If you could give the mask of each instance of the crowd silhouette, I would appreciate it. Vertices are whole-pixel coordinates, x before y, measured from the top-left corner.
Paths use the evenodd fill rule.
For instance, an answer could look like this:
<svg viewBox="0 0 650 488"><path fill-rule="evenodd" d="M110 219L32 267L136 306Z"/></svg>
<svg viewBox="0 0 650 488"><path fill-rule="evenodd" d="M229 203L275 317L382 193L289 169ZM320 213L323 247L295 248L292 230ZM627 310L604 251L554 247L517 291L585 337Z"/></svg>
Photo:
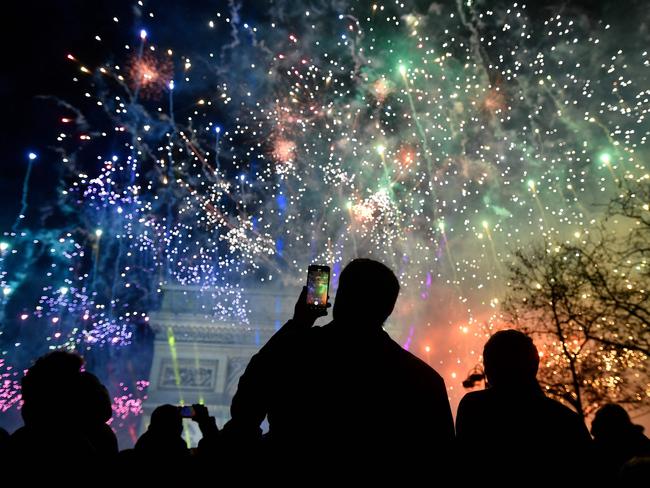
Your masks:
<svg viewBox="0 0 650 488"><path fill-rule="evenodd" d="M369 259L354 259L341 273L330 324L315 328L314 321L328 311L308 307L304 288L295 306L294 315L252 358L240 380L231 408L231 419L220 430L204 405L193 405L193 416L204 436L196 449L189 449L182 435L181 407L162 404L153 411L147 431L140 436L134 448L118 452L117 438L107 423L112 415L109 394L97 377L85 370L81 356L58 350L39 358L22 379L24 425L10 435L0 428L0 459L9 464L28 460L37 467L75 465L106 470L116 466L121 473L147 479L153 470L162 469L171 477L203 469L220 472L242 482L279 480L308 484L325 482L427 479L434 485L481 483L488 486L557 484L640 485L650 479L650 441L619 404L604 405L596 414L589 432L578 414L546 396L536 379L540 356L531 338L516 330L497 331L485 344L483 352L486 388L466 394L458 406L455 427L444 381L434 369L394 342L382 327L394 309L400 286L393 272L383 264ZM264 434L261 425L266 418L270 429Z"/></svg>

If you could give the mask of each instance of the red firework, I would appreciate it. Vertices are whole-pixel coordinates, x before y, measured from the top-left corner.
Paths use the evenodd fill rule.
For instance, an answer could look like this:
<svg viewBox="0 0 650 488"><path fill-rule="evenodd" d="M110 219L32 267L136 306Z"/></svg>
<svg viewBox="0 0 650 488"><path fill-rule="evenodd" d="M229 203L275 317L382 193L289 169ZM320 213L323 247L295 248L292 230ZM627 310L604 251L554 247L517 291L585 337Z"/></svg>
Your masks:
<svg viewBox="0 0 650 488"><path fill-rule="evenodd" d="M482 111L492 116L499 112L504 111L507 107L507 100L505 95L501 89L497 88L491 88L481 102L481 106L480 107Z"/></svg>
<svg viewBox="0 0 650 488"><path fill-rule="evenodd" d="M134 55L130 60L129 65L129 84L134 91L139 89L139 94L142 98L156 99L160 97L164 90L168 88L169 84L173 76L173 62L167 57L160 57L151 52L144 52L142 56Z"/></svg>
<svg viewBox="0 0 650 488"><path fill-rule="evenodd" d="M272 154L275 159L279 162L285 163L289 163L293 161L296 155L296 143L288 139L282 138L276 138L273 145Z"/></svg>
<svg viewBox="0 0 650 488"><path fill-rule="evenodd" d="M397 161L401 168L401 169L405 169L412 165L416 161L417 157L416 148L408 144L404 144L399 147L397 154Z"/></svg>

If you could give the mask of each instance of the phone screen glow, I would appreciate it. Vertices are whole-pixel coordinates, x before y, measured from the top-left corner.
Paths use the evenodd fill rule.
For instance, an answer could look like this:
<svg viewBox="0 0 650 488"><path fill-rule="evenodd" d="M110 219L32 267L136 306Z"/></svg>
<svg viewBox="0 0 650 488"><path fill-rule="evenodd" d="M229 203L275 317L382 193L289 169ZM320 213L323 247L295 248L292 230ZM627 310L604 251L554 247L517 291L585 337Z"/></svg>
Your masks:
<svg viewBox="0 0 650 488"><path fill-rule="evenodd" d="M308 273L307 288L307 304L314 306L326 306L328 293L329 279L329 272L327 269L311 268Z"/></svg>

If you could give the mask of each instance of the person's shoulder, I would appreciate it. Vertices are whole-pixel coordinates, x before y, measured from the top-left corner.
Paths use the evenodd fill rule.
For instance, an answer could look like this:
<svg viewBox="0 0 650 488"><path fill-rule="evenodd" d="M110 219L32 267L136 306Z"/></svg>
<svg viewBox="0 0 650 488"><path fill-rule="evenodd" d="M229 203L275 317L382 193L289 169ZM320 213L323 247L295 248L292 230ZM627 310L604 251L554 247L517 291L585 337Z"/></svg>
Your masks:
<svg viewBox="0 0 650 488"><path fill-rule="evenodd" d="M322 325L318 325L303 329L296 334L294 338L299 347L287 352L289 354L296 355L303 359L313 358L315 356L330 353L337 344L342 342L329 322L328 324Z"/></svg>
<svg viewBox="0 0 650 488"><path fill-rule="evenodd" d="M8 436L9 442L14 443L19 443L28 440L32 437L34 437L33 429L29 429L27 426L23 425L16 430Z"/></svg>
<svg viewBox="0 0 650 488"><path fill-rule="evenodd" d="M570 408L551 398L545 397L544 404L545 411L540 413L545 418L542 422L550 432L557 432L554 438L562 438L565 448L570 449L577 447L581 449L592 443L592 439L584 421L580 415Z"/></svg>
<svg viewBox="0 0 650 488"><path fill-rule="evenodd" d="M133 448L137 450L141 449L149 447L149 446L151 442L152 435L151 431L147 430L138 438Z"/></svg>
<svg viewBox="0 0 650 488"><path fill-rule="evenodd" d="M339 335L343 334L343 329L341 325L337 323L332 320L324 324L320 325L314 325L308 328L304 329L305 333L311 335L318 336L322 336Z"/></svg>
<svg viewBox="0 0 650 488"><path fill-rule="evenodd" d="M578 416L574 411L560 402L548 396L544 395L540 400L542 404L546 410L557 415L568 417Z"/></svg>
<svg viewBox="0 0 650 488"><path fill-rule="evenodd" d="M404 365L415 374L419 374L423 376L428 376L430 380L437 382L444 385L444 381L441 375L432 367L427 363L409 351L408 351L391 339L391 348L400 361Z"/></svg>
<svg viewBox="0 0 650 488"><path fill-rule="evenodd" d="M494 400L493 392L489 389L467 392L461 399L458 405L456 413L456 424L458 431L458 435L467 435L467 427L472 424L474 429L488 429L492 424L492 419L499 410L499 405ZM482 422L489 419L491 420L483 425ZM477 428L477 424L482 426Z"/></svg>
<svg viewBox="0 0 650 488"><path fill-rule="evenodd" d="M302 331L303 336L302 337L302 341L314 341L317 345L325 341L330 340L334 341L337 340L337 330L333 327L333 323L329 323L324 325L318 325L307 328Z"/></svg>
<svg viewBox="0 0 650 488"><path fill-rule="evenodd" d="M488 388L485 389L469 392L464 395L459 404L459 409L462 407L470 407L476 405L482 405L493 402L493 391Z"/></svg>
<svg viewBox="0 0 650 488"><path fill-rule="evenodd" d="M567 428L576 428L582 431L582 430L586 429L584 422L578 413L558 401L544 395L543 403L542 403L547 416L556 423L564 425Z"/></svg>

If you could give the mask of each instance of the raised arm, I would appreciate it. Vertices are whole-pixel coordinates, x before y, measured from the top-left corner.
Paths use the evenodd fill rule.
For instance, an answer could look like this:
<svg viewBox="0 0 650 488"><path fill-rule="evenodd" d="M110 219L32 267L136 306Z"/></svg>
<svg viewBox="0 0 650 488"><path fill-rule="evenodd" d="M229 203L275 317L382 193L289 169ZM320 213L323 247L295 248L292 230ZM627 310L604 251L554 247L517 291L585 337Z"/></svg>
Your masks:
<svg viewBox="0 0 650 488"><path fill-rule="evenodd" d="M267 414L280 369L280 365L300 344L302 332L312 327L316 319L327 314L327 310L315 310L308 307L306 301L306 286L302 290L294 309L294 316L278 330L250 361L239 381L238 388L231 405L231 419L224 427L224 436L238 442L260 440L262 432L260 426Z"/></svg>

